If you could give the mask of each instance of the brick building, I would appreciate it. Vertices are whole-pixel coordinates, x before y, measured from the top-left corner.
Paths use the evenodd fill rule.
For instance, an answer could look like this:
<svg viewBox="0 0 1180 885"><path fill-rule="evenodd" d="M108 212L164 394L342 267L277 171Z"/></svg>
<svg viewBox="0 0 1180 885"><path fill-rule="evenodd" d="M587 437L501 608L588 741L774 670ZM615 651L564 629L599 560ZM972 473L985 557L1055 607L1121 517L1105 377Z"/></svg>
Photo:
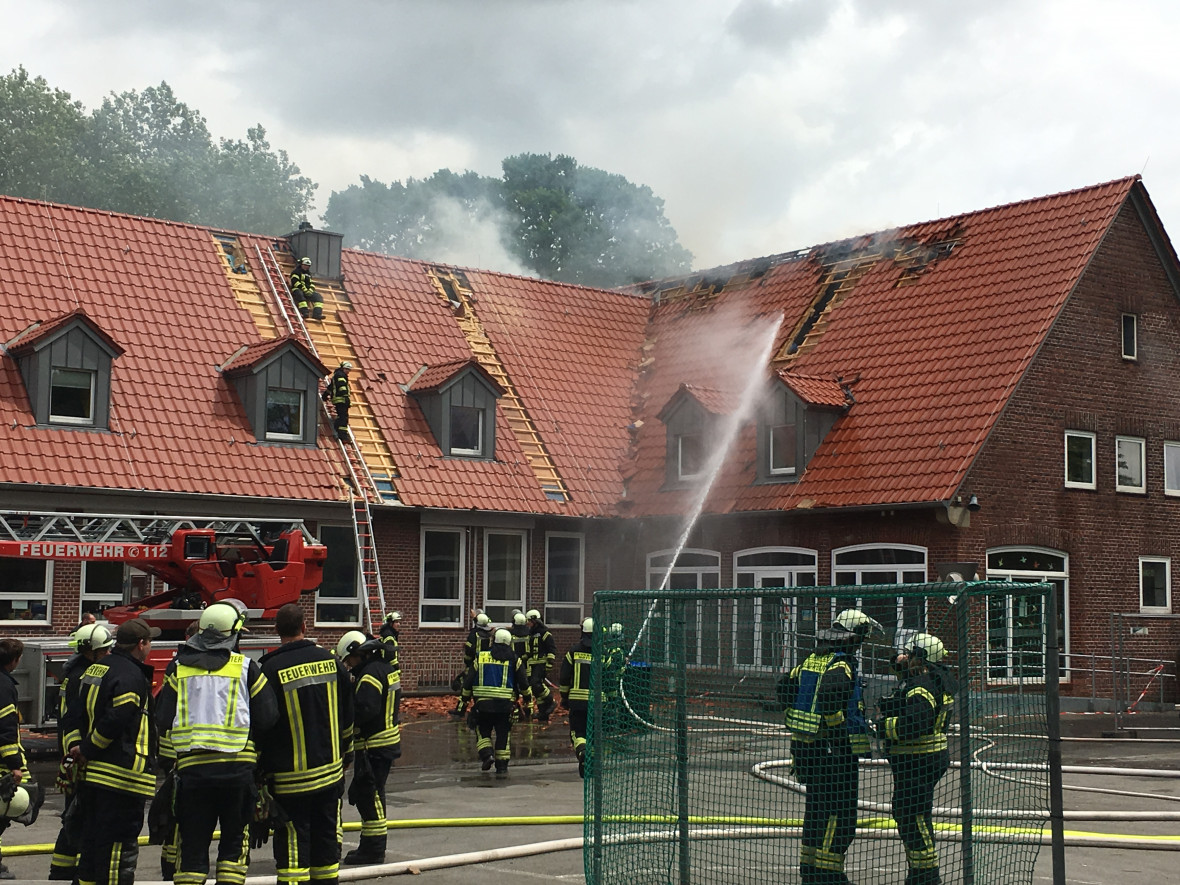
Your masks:
<svg viewBox="0 0 1180 885"><path fill-rule="evenodd" d="M1089 695L1087 655L1111 656L1114 630L1123 655L1173 662L1180 643L1170 589L1180 478L1180 404L1176 400L1180 265L1138 177L611 292L341 249L338 235L305 229L279 240L0 197L0 341L0 512L162 513L304 520L330 550L324 586L304 599L316 635L327 642L380 607L401 611L408 688L448 683L474 606L506 621L514 608L538 608L566 646L597 589L653 585L774 587L934 580L940 561L977 561L980 576L1051 580L1058 588L1068 673L1063 692ZM135 596L146 579L119 566L9 559L0 593L0 631L33 638L66 633L80 613ZM988 618L989 673L999 680L1021 677L1020 638L1041 615L1014 598ZM338 446L318 408L318 378L344 360L354 363L353 445ZM326 318L300 324L282 282L300 256L311 256ZM370 523L385 599L368 600L364 549L352 525ZM893 628L921 626L922 613L900 604L875 613ZM671 560L689 512L703 510L675 564ZM716 455L717 479L705 501L697 500Z"/></svg>

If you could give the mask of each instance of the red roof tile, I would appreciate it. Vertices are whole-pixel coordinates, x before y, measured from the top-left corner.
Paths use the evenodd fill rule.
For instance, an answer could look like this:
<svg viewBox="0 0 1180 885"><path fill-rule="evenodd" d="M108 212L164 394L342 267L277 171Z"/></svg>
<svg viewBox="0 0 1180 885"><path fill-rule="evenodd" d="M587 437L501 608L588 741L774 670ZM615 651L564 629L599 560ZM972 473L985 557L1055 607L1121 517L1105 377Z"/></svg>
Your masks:
<svg viewBox="0 0 1180 885"><path fill-rule="evenodd" d="M785 369L777 369L775 375L805 403L836 408L843 408L850 405L850 395L838 379L806 375Z"/></svg>

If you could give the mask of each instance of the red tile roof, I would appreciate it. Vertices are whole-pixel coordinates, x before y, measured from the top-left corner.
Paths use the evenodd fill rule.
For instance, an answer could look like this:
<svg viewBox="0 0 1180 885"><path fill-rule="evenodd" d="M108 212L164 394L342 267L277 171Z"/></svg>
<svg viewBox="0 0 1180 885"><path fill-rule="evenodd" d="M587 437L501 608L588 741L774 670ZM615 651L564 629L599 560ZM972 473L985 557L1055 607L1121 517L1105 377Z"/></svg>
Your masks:
<svg viewBox="0 0 1180 885"><path fill-rule="evenodd" d="M470 368L479 373L490 386L499 394L503 394L503 388L487 372L474 357L465 360L453 361L433 366L424 367L420 374L407 386L407 392L423 392L436 390L442 387L464 370Z"/></svg>
<svg viewBox="0 0 1180 885"><path fill-rule="evenodd" d="M780 380L805 403L836 408L845 408L851 405L851 390L846 391L845 386L836 378L805 375L785 369L776 369L775 376Z"/></svg>
<svg viewBox="0 0 1180 885"><path fill-rule="evenodd" d="M0 341L9 340L34 322L53 320L80 310L125 351L112 367L110 432L37 426L14 358L0 359L0 483L324 501L338 500L339 490L325 450L257 444L232 386L216 368L241 345L257 344L261 338L249 314L237 304L209 230L170 222L0 197L0 300Z"/></svg>
<svg viewBox="0 0 1180 885"><path fill-rule="evenodd" d="M296 350L322 375L330 374L330 371L299 337L292 335L285 335L280 337L254 343L230 355L229 359L221 365L222 372L231 376L251 369L263 362L270 356L290 347Z"/></svg>
<svg viewBox="0 0 1180 885"><path fill-rule="evenodd" d="M898 504L947 500L955 491L1109 227L1134 187L1144 193L1136 177L863 237L696 275L692 281L668 281L643 287L659 298L647 336L656 342L637 391L635 417L645 422L637 435L633 462L627 466L629 514L682 513L693 490L662 490L666 427L653 417L682 383L730 389L746 380L763 378L768 367L750 356L760 335L781 316L771 367L789 369L779 377L810 400L839 405L834 386L823 396L801 378L853 379L855 404L838 419L797 483L754 485L755 442L752 422L747 421L708 501L712 512ZM809 337L796 334L813 318ZM826 315L813 309L820 301L829 305ZM795 340L807 342L788 355Z"/></svg>

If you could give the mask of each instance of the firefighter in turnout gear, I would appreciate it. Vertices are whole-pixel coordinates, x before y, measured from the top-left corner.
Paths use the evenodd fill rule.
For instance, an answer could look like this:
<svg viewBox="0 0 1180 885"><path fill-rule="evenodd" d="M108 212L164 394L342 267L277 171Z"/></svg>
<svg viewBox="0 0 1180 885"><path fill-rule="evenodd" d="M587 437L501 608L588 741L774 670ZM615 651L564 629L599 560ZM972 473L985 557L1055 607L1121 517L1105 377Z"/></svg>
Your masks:
<svg viewBox="0 0 1180 885"><path fill-rule="evenodd" d="M254 737L268 731L278 720L278 704L258 663L237 651L246 616L246 606L237 599L227 599L210 604L201 614L196 634L183 645L167 668L157 702L156 720L164 743L169 744L176 759L175 810L179 834L179 855L173 880L180 885L203 885L209 873L209 848L215 828L221 825L216 860L216 882L237 885L245 881L249 860L248 826L254 810L254 774L258 759Z"/></svg>
<svg viewBox="0 0 1180 885"><path fill-rule="evenodd" d="M357 808L363 818L359 848L348 852L342 862L347 865L384 863L387 839L387 824L385 814L385 790L390 769L401 753L397 712L400 695L400 675L386 660L382 641L355 630L344 634L337 646L337 655L350 670L354 684L354 774L348 793L349 802Z"/></svg>
<svg viewBox="0 0 1180 885"><path fill-rule="evenodd" d="M480 652L490 649L493 643L494 627L489 616L481 611L475 615L475 624L469 632L463 647L463 667L456 680L458 684L456 690L459 695L456 706L451 715L462 716L472 695L467 686L467 679Z"/></svg>
<svg viewBox="0 0 1180 885"><path fill-rule="evenodd" d="M806 788L805 810L800 849L800 885L846 885L850 881L844 873L844 859L855 835L858 794L858 756L869 751L861 681L856 656L860 645L872 632L884 632L878 622L857 609L846 609L837 616L831 629L818 633L816 650L790 672L785 688L788 705L784 720L791 733L791 750L794 775Z"/></svg>
<svg viewBox="0 0 1180 885"><path fill-rule="evenodd" d="M353 733L352 684L348 672L332 653L304 637L304 613L298 602L282 605L275 617L275 628L283 645L259 659L279 709L278 725L261 738L261 760L267 790L273 797L274 854L278 882L335 885L339 877L341 809L345 760L351 760ZM262 841L267 837L267 824L262 821Z"/></svg>
<svg viewBox="0 0 1180 885"><path fill-rule="evenodd" d="M510 733L515 694L519 690L528 704L530 697L526 666L512 651L512 635L509 630L502 628L495 631L490 648L478 651L474 665L465 678L465 688L474 698L475 727L478 733L477 748L483 772L490 770L494 764L497 777L506 777L510 758Z"/></svg>
<svg viewBox="0 0 1180 885"><path fill-rule="evenodd" d="M299 262L292 273L290 280L290 288L300 314L305 320L309 317L320 321L323 317L323 303L322 296L318 294L311 272L311 258L304 256Z"/></svg>
<svg viewBox="0 0 1180 885"><path fill-rule="evenodd" d="M512 637L512 648L520 661L527 661L530 632L524 612L517 610L513 612L513 624L510 630ZM532 714L532 705L524 703L522 691L518 687L517 694L517 705L525 721L531 720Z"/></svg>
<svg viewBox="0 0 1180 885"><path fill-rule="evenodd" d="M946 735L958 681L941 663L945 656L943 642L931 634L917 633L908 638L892 663L900 681L893 693L879 700L878 736L885 740L885 750L893 777L892 813L905 848L908 867L905 885L940 885L939 861L932 828L932 812L935 786L949 768L949 755Z"/></svg>
<svg viewBox="0 0 1180 885"><path fill-rule="evenodd" d="M153 669L144 663L159 630L136 618L118 626L113 652L88 667L80 677L79 696L68 713L67 732L75 765L82 765L81 784L75 803L83 822L77 877L80 882L101 885L125 885L134 881L146 800L154 794L157 744L151 688Z"/></svg>
<svg viewBox="0 0 1180 885"><path fill-rule="evenodd" d="M557 704L546 678L556 659L556 645L553 636L542 621L538 610L532 609L525 614L530 628L529 647L527 665L531 690L537 704L537 719L543 722L548 720L550 714Z"/></svg>
<svg viewBox="0 0 1180 885"><path fill-rule="evenodd" d="M349 411L351 403L349 373L353 367L352 363L348 361L343 361L330 377L322 394L322 400L332 403L335 413L334 426L338 440L345 441L349 440Z"/></svg>
<svg viewBox="0 0 1180 885"><path fill-rule="evenodd" d="M566 654L561 667L559 687L563 705L569 712L570 737L578 762L578 770L581 777L585 776L586 739L587 723L590 695L589 690L591 671L594 622L592 618L585 618L582 623L580 640Z"/></svg>
<svg viewBox="0 0 1180 885"><path fill-rule="evenodd" d="M13 638L0 639L0 764L7 799L0 795L4 802L13 802L17 788L25 778L26 760L20 737L20 714L18 708L18 689L16 681L11 674L20 662L24 647L21 640ZM15 816L0 815L0 835L7 829L10 820L20 815L19 811ZM35 789L38 809L41 801L40 788L31 783L24 790ZM0 878L16 878L6 870L0 863Z"/></svg>
<svg viewBox="0 0 1180 885"><path fill-rule="evenodd" d="M67 712L78 699L81 674L92 664L97 662L107 655L115 643L114 635L106 626L91 623L81 625L71 634L69 644L77 652L65 664L61 677L58 702L59 748L61 755L57 782L65 797L61 828L54 847L48 879L72 881L76 876L81 821L76 814L70 814L70 809L77 794L78 782L78 770L68 752L69 736L64 724L67 720Z"/></svg>

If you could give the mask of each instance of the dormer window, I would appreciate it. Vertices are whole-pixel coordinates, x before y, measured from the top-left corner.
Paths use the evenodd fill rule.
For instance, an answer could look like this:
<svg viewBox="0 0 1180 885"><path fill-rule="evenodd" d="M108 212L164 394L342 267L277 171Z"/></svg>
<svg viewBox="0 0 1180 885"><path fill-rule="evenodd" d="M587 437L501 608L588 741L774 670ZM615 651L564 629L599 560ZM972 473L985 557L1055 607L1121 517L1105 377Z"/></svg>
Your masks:
<svg viewBox="0 0 1180 885"><path fill-rule="evenodd" d="M778 476L791 476L796 473L797 445L796 423L773 424L768 427L768 446L769 468L770 474Z"/></svg>
<svg viewBox="0 0 1180 885"><path fill-rule="evenodd" d="M5 344L7 351L16 361L25 385L35 422L39 426L69 429L106 430L109 424L112 363L125 352L81 309L54 319L34 324Z"/></svg>
<svg viewBox="0 0 1180 885"><path fill-rule="evenodd" d="M496 402L505 391L476 360L468 359L424 367L403 387L417 402L443 455L456 458L491 460L495 458L495 424Z"/></svg>
<svg viewBox="0 0 1180 885"><path fill-rule="evenodd" d="M318 394L320 380L328 370L303 344L293 337L283 337L242 348L221 366L222 372L232 384L242 405L251 430L259 443L312 446L317 442L317 413L308 407Z"/></svg>
<svg viewBox="0 0 1180 885"><path fill-rule="evenodd" d="M758 428L757 479L763 483L796 481L802 474L814 453L838 419L851 405L851 395L839 381L829 377L807 376L787 370L780 370L773 375L779 383L772 383L762 407Z"/></svg>
<svg viewBox="0 0 1180 885"><path fill-rule="evenodd" d="M49 423L93 426L95 422L95 371L53 367L51 373L49 411Z"/></svg>
<svg viewBox="0 0 1180 885"><path fill-rule="evenodd" d="M682 384L660 411L658 417L666 426L665 484L670 488L682 487L697 481L705 471L711 453L707 443L712 436L710 431L720 417L728 412L728 398L717 390L686 384Z"/></svg>
<svg viewBox="0 0 1180 885"><path fill-rule="evenodd" d="M678 478L682 480L696 478L703 470L704 462L702 439L700 433L696 432L680 433L676 438L677 462L677 470Z"/></svg>

